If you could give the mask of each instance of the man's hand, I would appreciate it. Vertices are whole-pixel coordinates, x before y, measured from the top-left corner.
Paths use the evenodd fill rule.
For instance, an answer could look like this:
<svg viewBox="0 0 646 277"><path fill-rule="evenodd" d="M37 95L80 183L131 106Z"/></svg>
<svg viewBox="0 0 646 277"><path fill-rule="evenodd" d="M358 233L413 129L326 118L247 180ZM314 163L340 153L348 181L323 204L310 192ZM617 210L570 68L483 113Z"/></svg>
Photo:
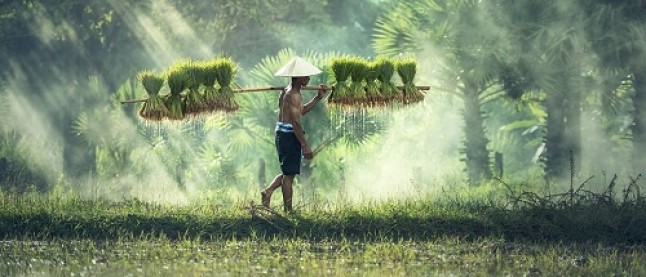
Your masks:
<svg viewBox="0 0 646 277"><path fill-rule="evenodd" d="M319 100L323 99L328 88L326 85L322 84L320 84L316 98Z"/></svg>
<svg viewBox="0 0 646 277"><path fill-rule="evenodd" d="M309 145L306 144L302 146L302 152L305 159L309 160L313 159L313 153Z"/></svg>

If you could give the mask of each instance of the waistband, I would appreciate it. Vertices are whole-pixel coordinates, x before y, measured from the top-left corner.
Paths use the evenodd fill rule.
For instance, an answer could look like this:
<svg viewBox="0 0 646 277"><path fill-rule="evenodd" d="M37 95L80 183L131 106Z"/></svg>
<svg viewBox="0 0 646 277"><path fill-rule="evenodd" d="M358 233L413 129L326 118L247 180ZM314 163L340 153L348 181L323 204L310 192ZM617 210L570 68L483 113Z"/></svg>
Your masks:
<svg viewBox="0 0 646 277"><path fill-rule="evenodd" d="M294 131L293 125L291 123L281 122L280 121L276 123L276 127L275 130L276 132L293 133Z"/></svg>

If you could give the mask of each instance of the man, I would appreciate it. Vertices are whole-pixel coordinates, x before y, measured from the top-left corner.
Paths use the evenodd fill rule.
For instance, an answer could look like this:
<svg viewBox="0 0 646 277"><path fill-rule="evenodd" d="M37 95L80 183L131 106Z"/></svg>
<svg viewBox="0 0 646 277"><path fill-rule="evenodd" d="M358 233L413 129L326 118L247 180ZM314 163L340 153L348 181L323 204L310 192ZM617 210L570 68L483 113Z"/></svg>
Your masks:
<svg viewBox="0 0 646 277"><path fill-rule="evenodd" d="M313 109L316 104L323 98L327 88L323 85L321 85L316 96L310 100L307 104L303 105L301 89L309 83L310 77L321 73L319 69L299 57L295 57L282 68L275 73L275 76L282 76L291 77L291 84L286 87L281 93L279 97L279 109L278 120L275 132L275 141L282 173L277 175L270 184L269 186L261 191L262 206L269 207L272 194L278 187L282 187L283 200L285 212L292 212L293 181L296 174L300 174L301 158L311 160L313 157L312 149L306 139L301 122L301 117Z"/></svg>

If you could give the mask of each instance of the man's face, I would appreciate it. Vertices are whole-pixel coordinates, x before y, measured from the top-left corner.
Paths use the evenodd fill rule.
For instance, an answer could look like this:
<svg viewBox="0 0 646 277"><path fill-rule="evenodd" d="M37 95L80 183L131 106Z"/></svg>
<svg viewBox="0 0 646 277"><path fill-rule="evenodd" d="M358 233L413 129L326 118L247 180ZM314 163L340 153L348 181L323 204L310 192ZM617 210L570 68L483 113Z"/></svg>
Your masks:
<svg viewBox="0 0 646 277"><path fill-rule="evenodd" d="M310 77L308 76L304 76L299 78L301 80L301 84L302 86L306 86L309 82L310 81Z"/></svg>

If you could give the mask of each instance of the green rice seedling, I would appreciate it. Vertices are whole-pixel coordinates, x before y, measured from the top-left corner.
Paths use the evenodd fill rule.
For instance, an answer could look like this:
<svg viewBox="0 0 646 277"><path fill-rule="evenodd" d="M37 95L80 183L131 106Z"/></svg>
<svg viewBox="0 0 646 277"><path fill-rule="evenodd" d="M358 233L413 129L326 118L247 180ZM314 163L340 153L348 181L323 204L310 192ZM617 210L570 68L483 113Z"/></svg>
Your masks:
<svg viewBox="0 0 646 277"><path fill-rule="evenodd" d="M193 61L189 61L184 63L181 69L184 73L187 79L186 85L188 89L186 96L184 99L185 115L192 116L196 116L205 111L206 107L203 95L199 94L199 88L203 81L205 73L201 65Z"/></svg>
<svg viewBox="0 0 646 277"><path fill-rule="evenodd" d="M350 65L351 68L350 73L352 82L351 83L349 91L348 104L350 106L363 105L366 100L365 87L363 82L365 78L367 67L367 63L365 59L358 57L352 57Z"/></svg>
<svg viewBox="0 0 646 277"><path fill-rule="evenodd" d="M220 89L218 91L218 97L221 97L223 106L222 109L226 112L235 112L239 107L235 100L233 90L231 86L234 78L237 73L238 68L236 63L229 57L222 57L217 64L216 79L220 85Z"/></svg>
<svg viewBox="0 0 646 277"><path fill-rule="evenodd" d="M217 78L218 61L219 60L215 59L202 63L202 66L204 73L203 83L204 87L204 91L203 95L206 108L206 110L211 111L216 111L218 106L217 95L217 88L215 87Z"/></svg>
<svg viewBox="0 0 646 277"><path fill-rule="evenodd" d="M222 92L226 92L227 88L222 89L221 80L221 72L224 64L221 58L218 58L212 61L212 72L217 82L214 86L216 87L211 101L211 112L225 112L228 105L228 101L226 97L228 97Z"/></svg>
<svg viewBox="0 0 646 277"><path fill-rule="evenodd" d="M328 99L329 102L338 105L343 105L347 97L349 92L349 88L348 81L350 77L351 71L351 58L347 56L339 56L331 59L330 64L335 81L334 89Z"/></svg>
<svg viewBox="0 0 646 277"><path fill-rule="evenodd" d="M381 96L379 90L379 85L377 82L379 75L378 66L375 61L368 63L366 70L366 74L365 74L364 78L366 85L366 96L367 100L366 102L367 106L374 107L378 105L379 100Z"/></svg>
<svg viewBox="0 0 646 277"><path fill-rule="evenodd" d="M403 83L403 96L402 100L404 104L410 104L420 102L424 100L424 94L415 86L414 81L416 73L416 69L417 65L415 60L411 57L407 57L402 59L396 63L396 70Z"/></svg>
<svg viewBox="0 0 646 277"><path fill-rule="evenodd" d="M148 99L144 103L139 113L140 116L145 119L150 120L158 121L167 116L168 116L169 112L163 100L159 95L160 90L163 85L164 81L163 77L160 76L151 71L146 70L139 73L138 78L141 83L148 94Z"/></svg>
<svg viewBox="0 0 646 277"><path fill-rule="evenodd" d="M188 78L185 71L182 69L182 65L178 63L170 68L169 69L167 75L167 79L168 85L170 89L170 96L166 100L166 107L168 108L169 112L168 118L172 120L180 120L184 118L184 112L185 108L181 93L187 88L188 82Z"/></svg>
<svg viewBox="0 0 646 277"><path fill-rule="evenodd" d="M380 87L381 91L381 97L380 101L382 105L386 105L399 98L399 93L396 87L392 81L392 78L395 72L395 66L392 60L384 56L379 56L375 61L376 66L378 70L378 79L381 85Z"/></svg>

